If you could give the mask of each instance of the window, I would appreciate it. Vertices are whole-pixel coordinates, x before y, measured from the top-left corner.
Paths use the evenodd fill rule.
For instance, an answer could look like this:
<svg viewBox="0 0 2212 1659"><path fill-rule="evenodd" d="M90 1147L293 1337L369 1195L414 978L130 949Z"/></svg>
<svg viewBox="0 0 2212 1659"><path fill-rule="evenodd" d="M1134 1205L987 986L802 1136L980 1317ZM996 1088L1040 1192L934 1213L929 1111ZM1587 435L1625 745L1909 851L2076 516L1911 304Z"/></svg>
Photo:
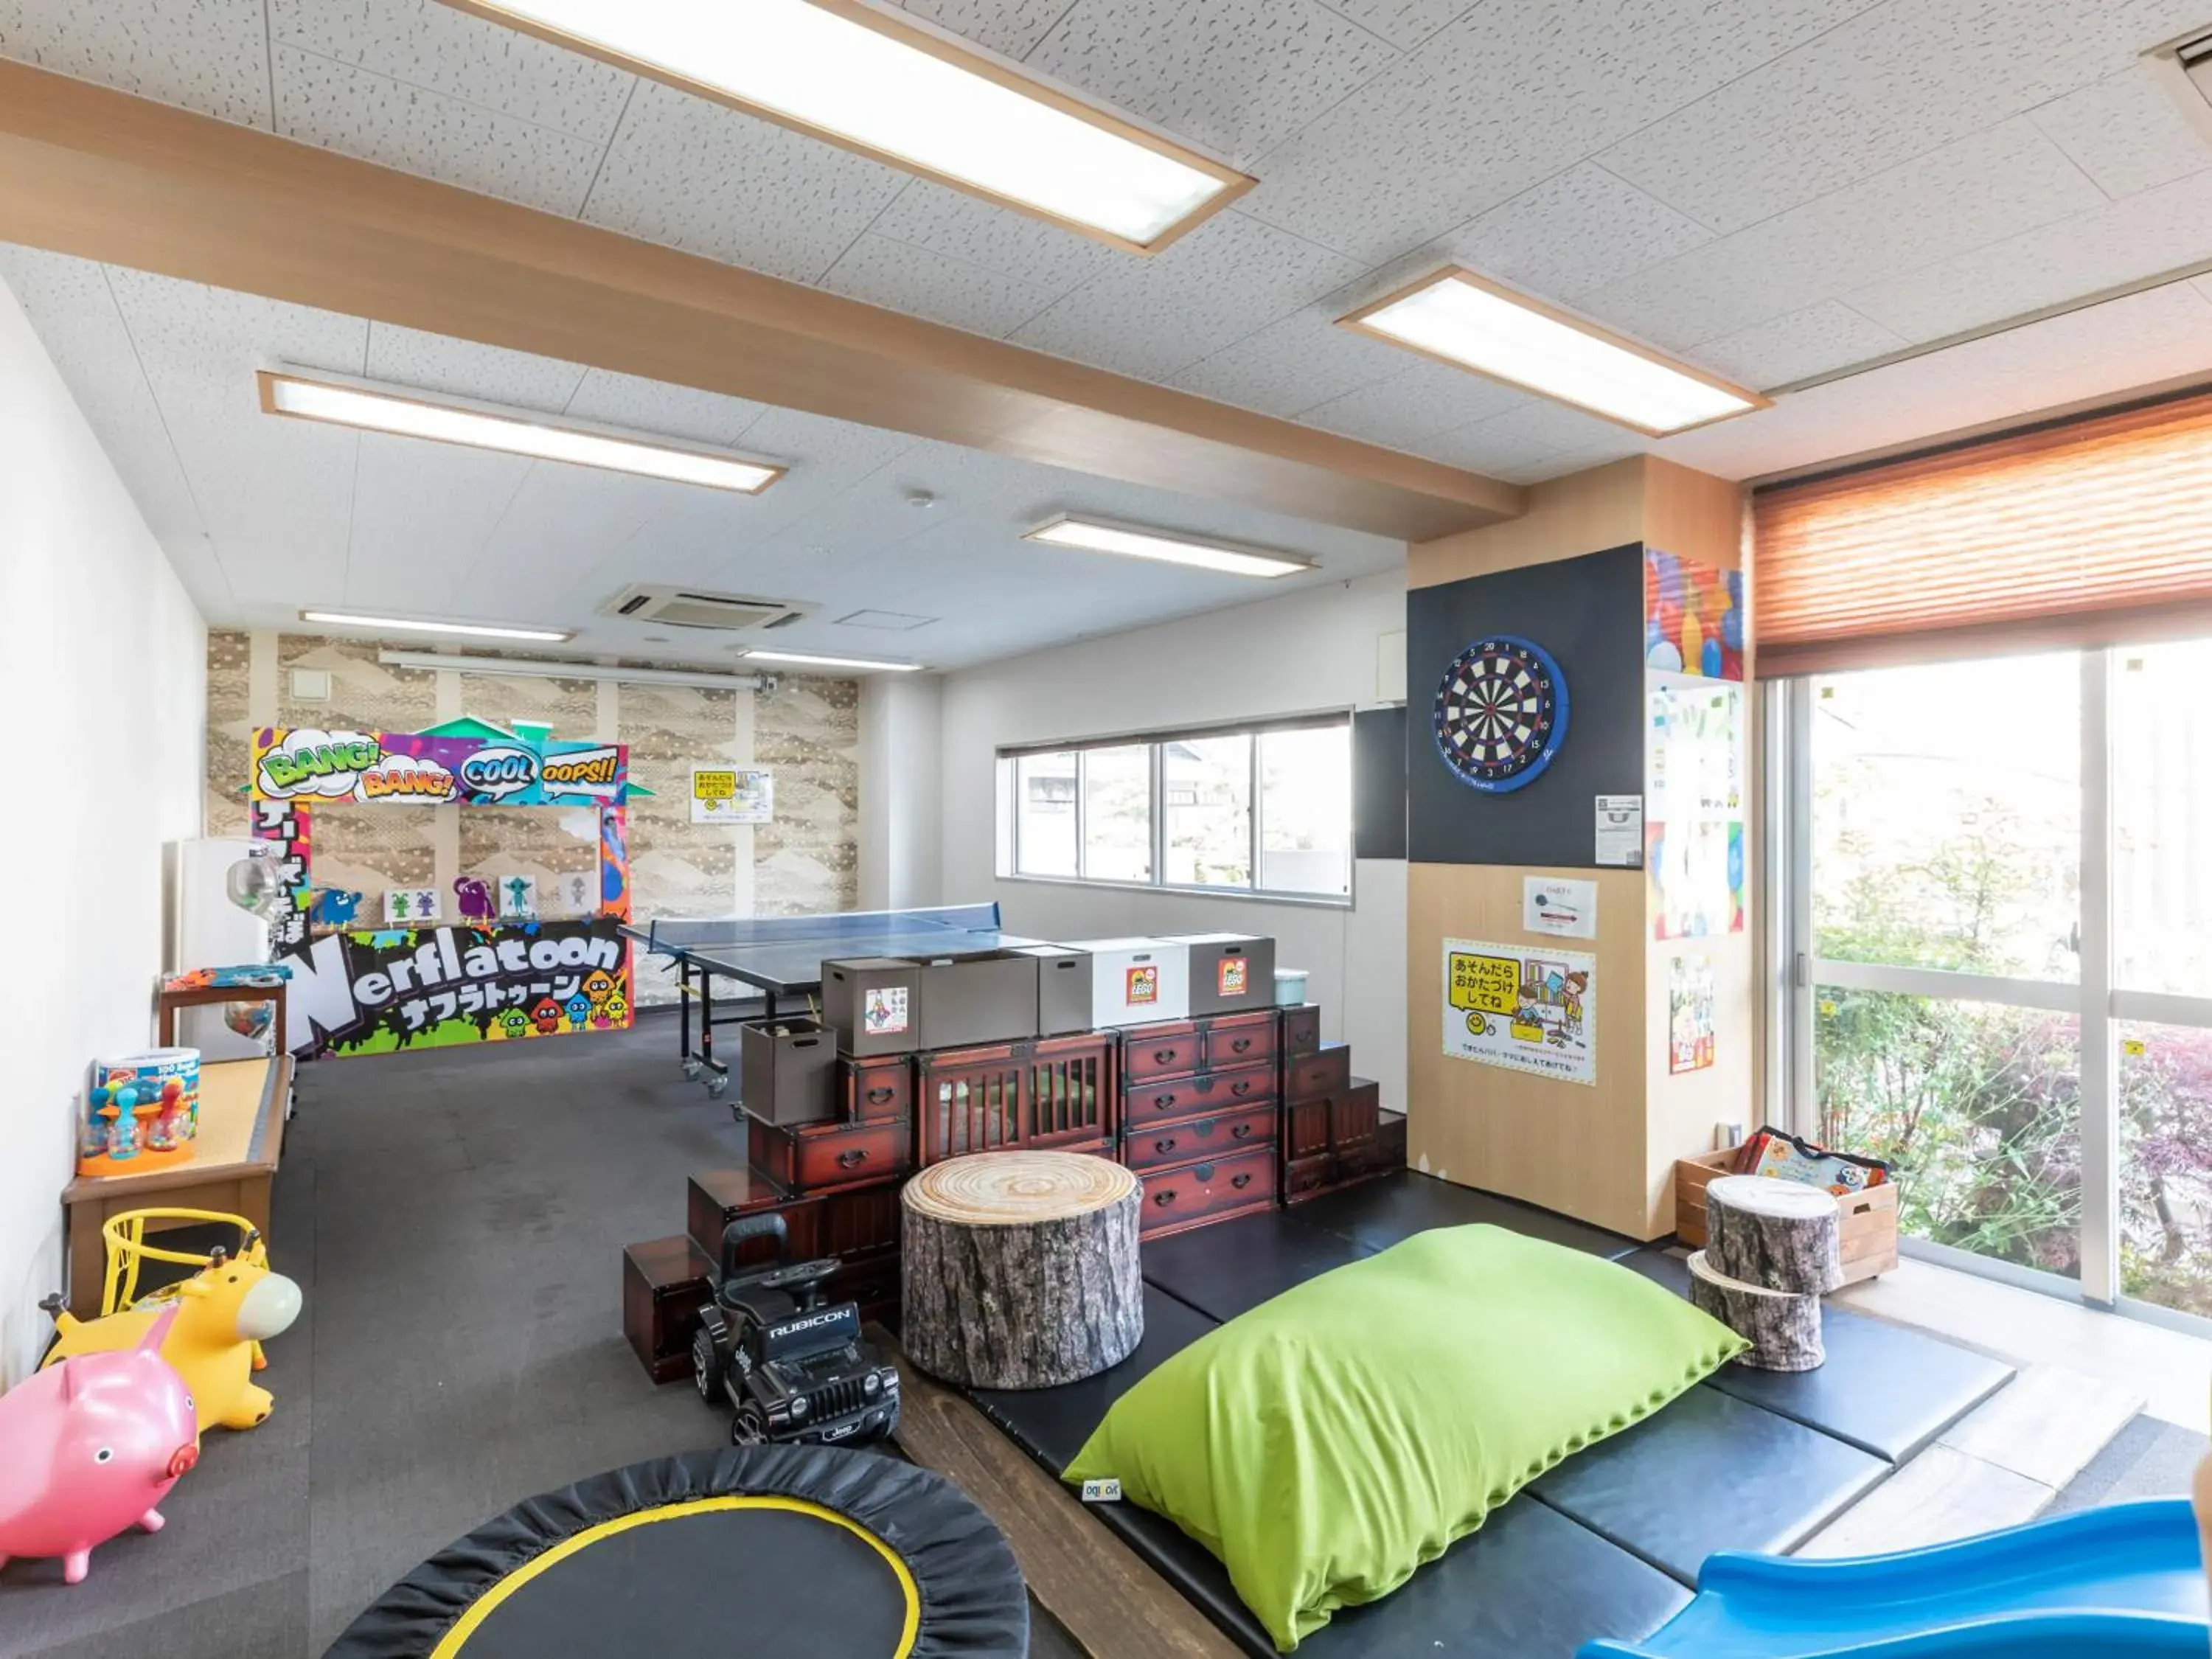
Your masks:
<svg viewBox="0 0 2212 1659"><path fill-rule="evenodd" d="M1901 1173L1900 1222L1923 1252L2161 1318L2212 1318L2212 640L2105 647L1808 676L1775 683L1769 694L1771 797L1778 983L1775 1114L1832 1145L1893 1159Z"/></svg>
<svg viewBox="0 0 2212 1659"><path fill-rule="evenodd" d="M1200 731L1091 745L1000 754L1001 822L1011 828L1010 873L1023 877L1345 901L1351 897L1352 781L1351 720L1340 714L1231 730Z"/></svg>

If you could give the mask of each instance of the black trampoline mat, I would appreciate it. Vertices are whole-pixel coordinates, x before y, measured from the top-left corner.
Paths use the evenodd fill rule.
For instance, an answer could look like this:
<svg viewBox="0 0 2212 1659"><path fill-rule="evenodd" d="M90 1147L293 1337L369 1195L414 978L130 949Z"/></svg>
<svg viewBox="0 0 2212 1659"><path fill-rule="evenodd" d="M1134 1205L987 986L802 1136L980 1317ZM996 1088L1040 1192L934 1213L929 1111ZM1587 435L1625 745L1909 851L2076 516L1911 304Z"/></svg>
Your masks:
<svg viewBox="0 0 2212 1659"><path fill-rule="evenodd" d="M750 1506L681 1511L617 1530L592 1528L587 1541L517 1583L526 1567L501 1583L511 1587L455 1651L454 1659L608 1659L608 1656L714 1656L714 1659L787 1659L812 1653L852 1659L895 1659L900 1653L908 1603L899 1574L875 1544L843 1524L806 1510Z"/></svg>

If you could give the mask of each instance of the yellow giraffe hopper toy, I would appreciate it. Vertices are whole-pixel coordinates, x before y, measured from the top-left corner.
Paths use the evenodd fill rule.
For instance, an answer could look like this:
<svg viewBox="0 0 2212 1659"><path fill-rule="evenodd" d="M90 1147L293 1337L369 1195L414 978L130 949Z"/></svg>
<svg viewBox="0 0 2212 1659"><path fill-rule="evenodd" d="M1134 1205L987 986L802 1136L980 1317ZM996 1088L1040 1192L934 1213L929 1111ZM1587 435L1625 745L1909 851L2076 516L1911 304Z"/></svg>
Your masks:
<svg viewBox="0 0 2212 1659"><path fill-rule="evenodd" d="M58 1335L44 1364L51 1365L72 1356L132 1348L166 1309L174 1304L179 1311L159 1352L182 1376L196 1403L199 1428L251 1429L266 1419L274 1406L271 1395L252 1382L251 1373L265 1364L258 1345L289 1328L299 1313L302 1297L298 1284L269 1267L266 1248L258 1231L240 1218L202 1211L137 1211L113 1218L104 1229L109 1250L103 1316L80 1322L49 1298ZM240 1230L241 1249L234 1255L221 1247L204 1255L160 1249L143 1242L148 1221L171 1224L182 1220L232 1223ZM200 1271L179 1283L135 1301L139 1265L148 1259L200 1267Z"/></svg>

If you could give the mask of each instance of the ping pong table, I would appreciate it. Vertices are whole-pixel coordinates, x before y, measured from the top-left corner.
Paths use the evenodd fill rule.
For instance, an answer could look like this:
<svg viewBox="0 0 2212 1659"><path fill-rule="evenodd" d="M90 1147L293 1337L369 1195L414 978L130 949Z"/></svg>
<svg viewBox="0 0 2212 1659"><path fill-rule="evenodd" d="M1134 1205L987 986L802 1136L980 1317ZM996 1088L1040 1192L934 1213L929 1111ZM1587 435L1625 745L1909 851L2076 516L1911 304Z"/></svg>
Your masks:
<svg viewBox="0 0 2212 1659"><path fill-rule="evenodd" d="M647 927L624 927L624 933L644 944L648 957L665 957L674 962L678 979L679 1051L686 1077L704 1079L710 1095L719 1097L728 1086L728 1066L714 1057L714 1029L757 1018L777 1018L781 1001L819 994L824 958L868 957L939 957L975 954L1036 941L1001 933L999 905L989 903L957 907L763 918L654 918ZM764 1014L715 1011L717 978L750 987L765 1000ZM699 1006L696 1046L692 1036L692 1004Z"/></svg>

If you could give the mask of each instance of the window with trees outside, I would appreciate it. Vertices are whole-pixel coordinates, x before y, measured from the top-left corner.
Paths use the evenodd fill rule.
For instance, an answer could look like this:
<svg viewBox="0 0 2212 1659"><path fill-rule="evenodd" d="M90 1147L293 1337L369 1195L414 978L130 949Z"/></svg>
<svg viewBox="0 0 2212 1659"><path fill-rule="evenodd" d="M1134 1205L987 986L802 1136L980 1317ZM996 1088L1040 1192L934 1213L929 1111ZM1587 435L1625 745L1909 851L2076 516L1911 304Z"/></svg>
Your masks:
<svg viewBox="0 0 2212 1659"><path fill-rule="evenodd" d="M1001 753L998 761L1004 867L1018 877L1348 902L1351 897L1352 780L1350 719L1341 714L1245 727L1158 735Z"/></svg>
<svg viewBox="0 0 2212 1659"><path fill-rule="evenodd" d="M1771 840L1784 1043L1773 1057L1797 1125L1830 1144L1892 1159L1900 1171L1901 1225L1932 1255L2150 1312L2212 1318L2212 639L1820 675L1777 683L1770 708Z"/></svg>

